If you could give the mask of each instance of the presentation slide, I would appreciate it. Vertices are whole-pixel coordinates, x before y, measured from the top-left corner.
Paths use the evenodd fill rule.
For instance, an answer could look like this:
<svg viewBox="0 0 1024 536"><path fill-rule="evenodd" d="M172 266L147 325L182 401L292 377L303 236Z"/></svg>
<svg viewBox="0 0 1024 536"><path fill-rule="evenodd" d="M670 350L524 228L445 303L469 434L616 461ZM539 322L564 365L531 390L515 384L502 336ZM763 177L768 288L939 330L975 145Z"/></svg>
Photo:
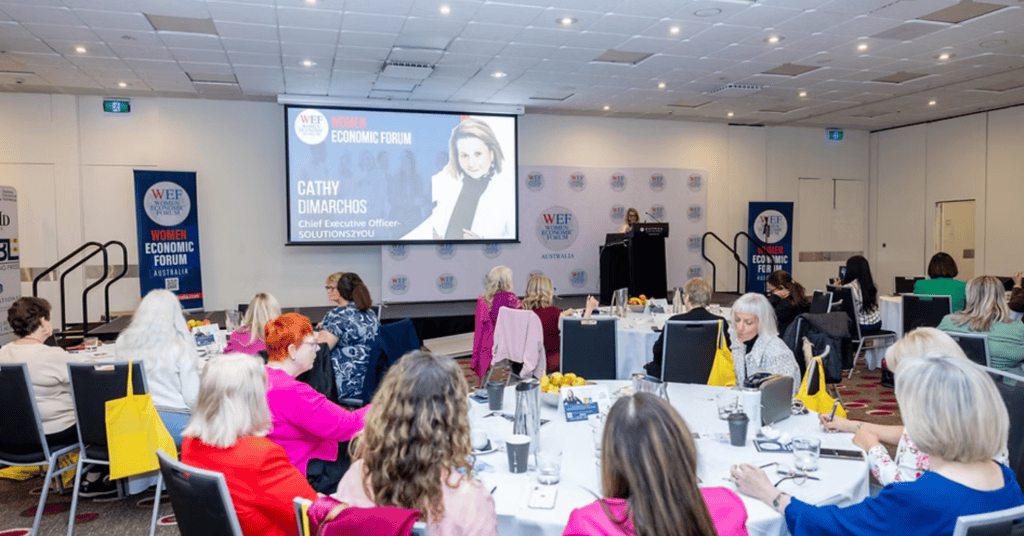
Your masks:
<svg viewBox="0 0 1024 536"><path fill-rule="evenodd" d="M285 106L288 198L288 245L432 243L473 242L481 243L518 242L516 116L429 112L385 111L345 108Z"/></svg>

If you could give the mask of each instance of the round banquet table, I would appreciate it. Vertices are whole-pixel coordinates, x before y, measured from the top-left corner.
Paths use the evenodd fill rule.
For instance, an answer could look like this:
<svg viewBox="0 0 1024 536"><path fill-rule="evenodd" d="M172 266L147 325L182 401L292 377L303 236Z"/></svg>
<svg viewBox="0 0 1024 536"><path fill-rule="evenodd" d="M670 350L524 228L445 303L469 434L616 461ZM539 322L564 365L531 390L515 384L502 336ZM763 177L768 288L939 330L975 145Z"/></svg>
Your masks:
<svg viewBox="0 0 1024 536"><path fill-rule="evenodd" d="M562 451L561 479L557 486L557 497L554 509L532 509L527 506L532 489L537 485L537 471L533 469L524 474L511 474L508 469L508 458L503 449L476 456L477 474L487 490L493 490L498 519L498 533L505 535L561 535L572 510L593 502L601 493L598 458L595 452L593 437L599 425L593 415L589 421L567 422L562 412L542 403L541 418L551 420L540 428L540 450L557 449ZM722 486L736 491L736 486L726 479L731 464L745 462L758 466L773 462L793 467L793 455L788 453L758 452L753 445L749 432L746 447L734 447L728 444L726 421L718 419L715 397L729 388L687 384L668 384L669 401L683 416L692 432L699 435L696 441L699 453L699 475L704 486ZM865 460L839 460L822 458L814 475L819 478L796 486L791 480L781 483L780 489L810 504L847 506L858 503L868 496L868 466ZM820 438L823 446L847 449L857 449L851 442L852 434L826 433L821 430L815 412L777 422L774 428L791 436L810 436ZM739 494L747 508L747 529L751 536L788 534L783 516L758 500ZM499 416L486 417L491 413L489 406L470 400L470 417L472 430L485 430L492 445L501 445L512 433L512 423ZM515 393L512 387L505 389L502 413L514 414ZM597 384L608 386L612 394L630 383L623 381L604 381ZM782 478L769 473L773 481Z"/></svg>

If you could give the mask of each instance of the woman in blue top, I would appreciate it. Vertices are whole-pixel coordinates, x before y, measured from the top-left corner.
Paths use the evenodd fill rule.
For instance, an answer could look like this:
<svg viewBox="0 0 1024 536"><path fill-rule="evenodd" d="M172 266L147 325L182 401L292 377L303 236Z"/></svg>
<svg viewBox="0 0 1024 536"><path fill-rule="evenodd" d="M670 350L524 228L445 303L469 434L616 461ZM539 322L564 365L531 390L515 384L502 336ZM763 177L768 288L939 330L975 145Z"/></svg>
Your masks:
<svg viewBox="0 0 1024 536"><path fill-rule="evenodd" d="M327 344L330 349L339 399L356 398L362 395L364 379L370 362L371 353L376 347L376 339L380 327L378 319L370 308L373 304L368 289L357 274L349 272L341 275L337 282L336 302L340 306L328 312L322 322L318 337L318 342Z"/></svg>
<svg viewBox="0 0 1024 536"><path fill-rule="evenodd" d="M878 496L848 507L810 505L773 486L761 469L745 464L733 466L731 472L741 492L761 500L783 514L792 535L884 535L895 534L919 536L947 535L953 532L958 517L1002 510L1024 504L1024 496L1011 469L993 461L1007 441L1009 425L1007 410L994 382L983 370L967 360L938 355L929 355L901 363L896 375L896 394L908 435L931 460L931 469L916 481L887 485Z"/></svg>

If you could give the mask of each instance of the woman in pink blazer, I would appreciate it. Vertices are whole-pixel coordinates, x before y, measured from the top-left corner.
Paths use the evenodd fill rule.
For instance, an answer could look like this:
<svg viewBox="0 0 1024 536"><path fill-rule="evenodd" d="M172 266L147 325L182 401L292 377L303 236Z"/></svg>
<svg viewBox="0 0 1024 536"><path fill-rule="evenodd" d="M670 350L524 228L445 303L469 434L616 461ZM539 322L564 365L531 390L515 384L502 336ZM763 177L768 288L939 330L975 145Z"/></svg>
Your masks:
<svg viewBox="0 0 1024 536"><path fill-rule="evenodd" d="M272 416L272 429L266 437L283 448L292 462L304 476L309 460L313 458L329 461L337 460L338 442L347 441L363 429L364 414L370 409L369 405L354 412L343 409L306 384L295 380L296 376L310 369L316 357L318 345L309 320L298 313L288 313L268 322L265 329L265 338L268 355L267 373L268 379L267 399Z"/></svg>
<svg viewBox="0 0 1024 536"><path fill-rule="evenodd" d="M479 296L475 313L475 319L474 340L471 367L482 380L491 363L492 359L494 340L494 330L497 320L499 309L504 306L514 309L520 308L520 299L513 293L512 272L507 266L496 266L487 274L485 294Z"/></svg>
<svg viewBox="0 0 1024 536"><path fill-rule="evenodd" d="M625 535L652 536L746 536L746 511L741 499L731 490L719 487L697 488L697 451L690 431L680 415L664 400L648 393L638 393L621 399L614 404L608 415L603 437L601 454L603 491L605 498L573 511L564 532L565 536Z"/></svg>

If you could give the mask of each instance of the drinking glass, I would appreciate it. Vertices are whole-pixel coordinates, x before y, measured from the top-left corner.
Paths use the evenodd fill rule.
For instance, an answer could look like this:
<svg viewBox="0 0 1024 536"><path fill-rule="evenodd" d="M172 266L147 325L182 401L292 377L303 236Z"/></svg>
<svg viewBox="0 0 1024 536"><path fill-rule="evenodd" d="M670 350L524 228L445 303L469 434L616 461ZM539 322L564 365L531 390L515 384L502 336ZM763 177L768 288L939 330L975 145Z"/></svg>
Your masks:
<svg viewBox="0 0 1024 536"><path fill-rule="evenodd" d="M792 450L794 454L794 464L797 471L812 472L817 470L820 453L820 439L804 437L792 439Z"/></svg>
<svg viewBox="0 0 1024 536"><path fill-rule="evenodd" d="M539 473L538 480L541 484L550 485L557 484L560 479L561 455L561 451L557 450L543 450L537 452L537 461Z"/></svg>

